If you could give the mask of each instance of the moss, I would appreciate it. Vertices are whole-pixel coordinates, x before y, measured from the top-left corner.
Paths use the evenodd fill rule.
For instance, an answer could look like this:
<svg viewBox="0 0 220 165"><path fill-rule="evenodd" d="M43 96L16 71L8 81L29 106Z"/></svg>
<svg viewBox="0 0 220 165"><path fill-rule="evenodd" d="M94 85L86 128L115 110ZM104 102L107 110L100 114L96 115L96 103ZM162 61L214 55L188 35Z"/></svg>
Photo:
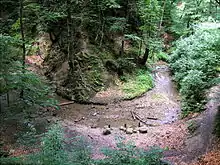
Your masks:
<svg viewBox="0 0 220 165"><path fill-rule="evenodd" d="M122 77L124 81L121 88L122 88L125 93L125 99L130 99L134 98L138 96L140 96L149 90L153 87L153 82L152 78L150 74L147 70L140 69L135 71L135 74L131 75L129 75Z"/></svg>

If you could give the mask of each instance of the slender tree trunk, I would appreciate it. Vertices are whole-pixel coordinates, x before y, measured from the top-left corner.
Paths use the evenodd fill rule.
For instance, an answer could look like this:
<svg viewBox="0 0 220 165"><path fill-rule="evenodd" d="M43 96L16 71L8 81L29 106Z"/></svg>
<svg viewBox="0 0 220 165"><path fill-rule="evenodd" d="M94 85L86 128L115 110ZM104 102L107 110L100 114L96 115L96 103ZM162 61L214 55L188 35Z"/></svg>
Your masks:
<svg viewBox="0 0 220 165"><path fill-rule="evenodd" d="M145 66L146 63L148 59L150 51L148 47L146 47L144 55L142 59L141 58L139 64L143 66Z"/></svg>
<svg viewBox="0 0 220 165"><path fill-rule="evenodd" d="M165 10L166 4L166 0L165 0L163 5L163 9L161 18L159 28L159 32L161 32L163 20Z"/></svg>
<svg viewBox="0 0 220 165"><path fill-rule="evenodd" d="M142 39L139 46L138 58L141 54L143 42Z"/></svg>
<svg viewBox="0 0 220 165"><path fill-rule="evenodd" d="M22 67L23 77L25 73L25 57L26 53L25 42L24 30L23 19L23 0L20 0L20 12L19 10L20 16L20 29L22 44ZM23 88L20 94L20 97L23 98L24 94L24 90Z"/></svg>
<svg viewBox="0 0 220 165"><path fill-rule="evenodd" d="M128 20L129 14L128 16L129 8L129 0L127 0L126 3L125 17L126 17L125 21L125 25L123 29L123 36L121 44L120 56L123 56L124 54L124 46L125 38L124 34L125 34L126 27Z"/></svg>
<svg viewBox="0 0 220 165"><path fill-rule="evenodd" d="M121 45L120 56L122 57L124 54L124 36L121 43Z"/></svg>
<svg viewBox="0 0 220 165"><path fill-rule="evenodd" d="M67 0L67 7L68 5L67 10L67 28L68 38L67 36L68 40L68 43L67 52L68 50L67 55L68 63L72 73L73 69L73 61L71 55L72 57L72 49L70 44L71 44L72 37L71 33L72 34L70 29L71 25L71 13L70 8L69 4L70 6L70 2L71 1Z"/></svg>

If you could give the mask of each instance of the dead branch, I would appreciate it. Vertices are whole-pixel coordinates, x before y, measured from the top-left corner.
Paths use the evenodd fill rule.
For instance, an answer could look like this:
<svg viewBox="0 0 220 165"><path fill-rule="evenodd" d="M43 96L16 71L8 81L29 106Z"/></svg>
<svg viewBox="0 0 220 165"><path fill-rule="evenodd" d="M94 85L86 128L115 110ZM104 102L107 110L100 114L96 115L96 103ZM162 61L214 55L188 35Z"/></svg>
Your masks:
<svg viewBox="0 0 220 165"><path fill-rule="evenodd" d="M151 117L147 117L147 119L152 120L158 120L158 118Z"/></svg>
<svg viewBox="0 0 220 165"><path fill-rule="evenodd" d="M66 102L58 104L58 106L63 106L72 104L76 103L73 101L68 101L70 102Z"/></svg>
<svg viewBox="0 0 220 165"><path fill-rule="evenodd" d="M130 111L132 116L135 121L136 119L136 118L133 111Z"/></svg>
<svg viewBox="0 0 220 165"><path fill-rule="evenodd" d="M143 123L144 124L148 126L153 126L153 124L149 123L148 123L141 118L136 112L133 112L134 116L135 114L136 119Z"/></svg>

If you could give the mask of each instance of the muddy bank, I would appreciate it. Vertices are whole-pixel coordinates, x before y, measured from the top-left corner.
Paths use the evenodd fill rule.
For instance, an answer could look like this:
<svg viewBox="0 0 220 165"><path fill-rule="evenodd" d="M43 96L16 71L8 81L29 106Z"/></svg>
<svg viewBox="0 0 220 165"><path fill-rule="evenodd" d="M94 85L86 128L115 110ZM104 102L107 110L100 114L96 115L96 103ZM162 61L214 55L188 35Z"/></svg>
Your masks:
<svg viewBox="0 0 220 165"><path fill-rule="evenodd" d="M66 119L71 121L78 120L77 124L83 124L81 125L91 126L95 125L98 127L102 128L106 125L110 125L113 127L119 127L125 124L132 126L137 126L139 122L138 120L134 120L132 117L131 111L136 112L143 120L148 122L155 126L163 124L171 123L178 119L180 111L179 97L177 92L175 86L171 80L170 72L166 65L165 65L155 67L154 75L155 79L155 87L141 97L133 100L128 101L114 102L115 98L113 98L115 92L115 88L111 94L111 89L103 92L100 95L99 92L93 100L96 101L102 101L108 100L109 104L106 106L88 105L72 104L64 107L59 115L60 119ZM158 120L150 120L146 118L155 118Z"/></svg>
<svg viewBox="0 0 220 165"><path fill-rule="evenodd" d="M179 120L180 110L180 98L171 77L169 67L165 64L154 66L154 75L155 87L140 97L132 100L124 101L118 101L118 98L122 98L123 94L119 91L117 94L117 89L108 89L97 94L92 100L97 102L108 103L106 106L88 105L72 104L62 107L62 110L58 113L58 117L62 120L67 132L76 132L86 137L92 143L95 158L100 156L99 149L106 146L111 147L115 147L116 142L115 138L119 137L123 137L126 141L130 141L134 142L136 146L143 148L148 148L152 146L158 146L162 148L168 148L176 151L180 151L184 145L184 140L187 135L187 129L184 120ZM138 132L136 133L128 134L118 128L125 125L128 127L135 129L140 125L145 125L140 120L134 119L131 112L135 112L144 121L148 123L147 132L143 134ZM102 135L105 125L111 125L111 134L106 136Z"/></svg>

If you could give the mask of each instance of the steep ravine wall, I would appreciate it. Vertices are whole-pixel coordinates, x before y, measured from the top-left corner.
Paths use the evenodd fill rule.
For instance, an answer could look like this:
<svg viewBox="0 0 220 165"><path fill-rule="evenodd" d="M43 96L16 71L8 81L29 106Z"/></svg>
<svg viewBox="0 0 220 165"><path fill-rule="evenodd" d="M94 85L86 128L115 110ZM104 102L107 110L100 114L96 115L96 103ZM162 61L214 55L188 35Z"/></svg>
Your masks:
<svg viewBox="0 0 220 165"><path fill-rule="evenodd" d="M83 37L79 37L77 43L71 43L71 48L78 47L72 51L73 53L69 55L73 62L72 65L69 61L66 43L62 43L62 41L56 42L49 45L50 48L47 48L48 51L44 52L46 55L44 62L45 71L45 75L49 78L56 87L56 92L63 97L71 100L84 101L92 97L95 93L108 86L114 81L115 74L110 74L106 67L106 61L110 59L114 59L113 52L102 49L97 48L97 46L89 43L88 39L85 34L81 36ZM43 49L48 46L44 45Z"/></svg>

